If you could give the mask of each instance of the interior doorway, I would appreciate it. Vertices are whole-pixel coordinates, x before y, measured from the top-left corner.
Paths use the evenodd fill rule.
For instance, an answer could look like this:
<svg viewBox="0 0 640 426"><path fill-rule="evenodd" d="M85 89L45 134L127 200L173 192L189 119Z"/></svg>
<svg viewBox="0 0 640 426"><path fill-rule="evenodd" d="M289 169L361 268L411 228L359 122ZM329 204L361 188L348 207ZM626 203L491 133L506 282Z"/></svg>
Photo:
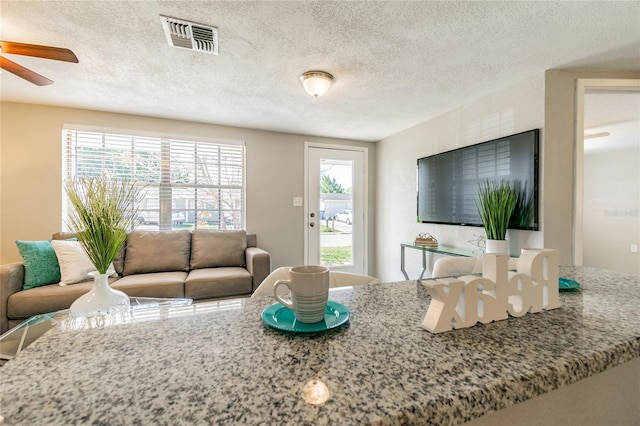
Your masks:
<svg viewBox="0 0 640 426"><path fill-rule="evenodd" d="M579 80L577 97L578 117L576 141L576 197L575 264L636 274L640 274L640 255L637 248L640 243L640 80L586 80Z"/></svg>

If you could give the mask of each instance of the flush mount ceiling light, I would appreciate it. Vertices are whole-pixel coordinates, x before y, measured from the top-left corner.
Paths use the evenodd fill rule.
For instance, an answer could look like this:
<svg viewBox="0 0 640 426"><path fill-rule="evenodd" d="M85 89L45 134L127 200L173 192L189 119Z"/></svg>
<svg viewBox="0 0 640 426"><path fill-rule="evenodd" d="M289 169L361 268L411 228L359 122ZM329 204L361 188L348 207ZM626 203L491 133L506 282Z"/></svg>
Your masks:
<svg viewBox="0 0 640 426"><path fill-rule="evenodd" d="M332 75L323 71L310 71L303 73L300 77L300 81L306 92L310 95L316 97L316 98L325 94L329 88L334 79Z"/></svg>

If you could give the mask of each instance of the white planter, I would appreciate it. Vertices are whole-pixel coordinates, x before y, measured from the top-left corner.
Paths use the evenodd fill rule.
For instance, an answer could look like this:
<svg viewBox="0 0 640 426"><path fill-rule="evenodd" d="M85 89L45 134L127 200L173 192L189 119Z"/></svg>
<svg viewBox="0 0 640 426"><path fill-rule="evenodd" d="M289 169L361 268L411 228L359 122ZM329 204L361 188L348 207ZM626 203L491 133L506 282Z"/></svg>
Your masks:
<svg viewBox="0 0 640 426"><path fill-rule="evenodd" d="M129 297L124 293L118 290L114 290L109 286L107 274L99 274L97 271L89 273L94 279L92 290L75 300L70 308L70 317L78 317L92 315L99 315L117 312L128 311L130 307Z"/></svg>
<svg viewBox="0 0 640 426"><path fill-rule="evenodd" d="M485 253L500 254L507 254L508 245L506 240L493 240L487 239L486 244Z"/></svg>

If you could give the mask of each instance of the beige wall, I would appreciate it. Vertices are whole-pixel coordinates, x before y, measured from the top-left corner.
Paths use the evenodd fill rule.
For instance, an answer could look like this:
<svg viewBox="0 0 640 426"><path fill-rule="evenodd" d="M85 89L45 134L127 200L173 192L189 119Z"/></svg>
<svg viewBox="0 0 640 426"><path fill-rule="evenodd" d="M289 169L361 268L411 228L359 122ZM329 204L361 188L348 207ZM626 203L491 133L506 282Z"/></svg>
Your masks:
<svg viewBox="0 0 640 426"><path fill-rule="evenodd" d="M61 211L61 131L63 124L71 124L159 133L169 135L238 140L246 142L247 162L246 231L258 234L258 245L272 253L272 268L287 265L303 264L304 246L303 207L292 207L293 196L304 196L304 142L308 141L369 147L370 169L370 222L373 229L373 207L375 200L375 144L370 143L287 134L139 116L27 104L4 102L1 105L0 192L0 263L6 263L21 260L13 241L17 239L32 240L50 238L51 234L61 229L62 222ZM371 237L369 263L371 273L375 270L374 246L376 240Z"/></svg>
<svg viewBox="0 0 640 426"><path fill-rule="evenodd" d="M575 184L574 180L575 168L576 83L577 79L626 78L640 78L640 71L627 71L567 69L563 70L548 70L545 74L545 101L544 108L545 120L545 150L544 168L545 184L543 190L544 201L543 212L545 219L543 230L545 246L560 249L561 263L573 264L574 250Z"/></svg>
<svg viewBox="0 0 640 426"><path fill-rule="evenodd" d="M416 162L418 158L536 128L542 128L544 120L544 77L540 75L521 82L394 135L378 143L377 218L377 254L378 276L384 281L404 279L400 271L400 244L413 241L419 232L429 232L437 238L440 244L461 247L470 250L474 248L469 241L474 238L474 234L486 235L482 227L471 227L416 223L417 206L416 195ZM511 230L508 233L509 249L512 254L517 254L522 247L542 247L542 232ZM420 253L414 250L406 250L406 268L410 278L416 279L421 269ZM544 157L544 130L541 135L541 157Z"/></svg>

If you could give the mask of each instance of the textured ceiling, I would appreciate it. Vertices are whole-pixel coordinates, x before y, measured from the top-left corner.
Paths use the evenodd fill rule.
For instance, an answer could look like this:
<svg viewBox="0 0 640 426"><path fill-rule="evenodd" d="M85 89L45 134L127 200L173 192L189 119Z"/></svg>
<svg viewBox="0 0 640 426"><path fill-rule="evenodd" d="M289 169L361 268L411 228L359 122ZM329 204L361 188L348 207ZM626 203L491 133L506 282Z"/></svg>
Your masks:
<svg viewBox="0 0 640 426"><path fill-rule="evenodd" d="M576 67L630 69L640 69L640 2L397 2L362 2L64 1L0 1L0 38L6 40L71 48L80 60L79 65L13 55L5 56L55 81L54 85L37 87L6 72L0 74L1 100L58 105L319 136L376 141L511 84L540 75L547 69ZM160 22L160 14L218 27L219 33L219 57L168 47ZM314 69L330 71L337 79L325 96L315 100L304 92L297 78L302 72Z"/></svg>

